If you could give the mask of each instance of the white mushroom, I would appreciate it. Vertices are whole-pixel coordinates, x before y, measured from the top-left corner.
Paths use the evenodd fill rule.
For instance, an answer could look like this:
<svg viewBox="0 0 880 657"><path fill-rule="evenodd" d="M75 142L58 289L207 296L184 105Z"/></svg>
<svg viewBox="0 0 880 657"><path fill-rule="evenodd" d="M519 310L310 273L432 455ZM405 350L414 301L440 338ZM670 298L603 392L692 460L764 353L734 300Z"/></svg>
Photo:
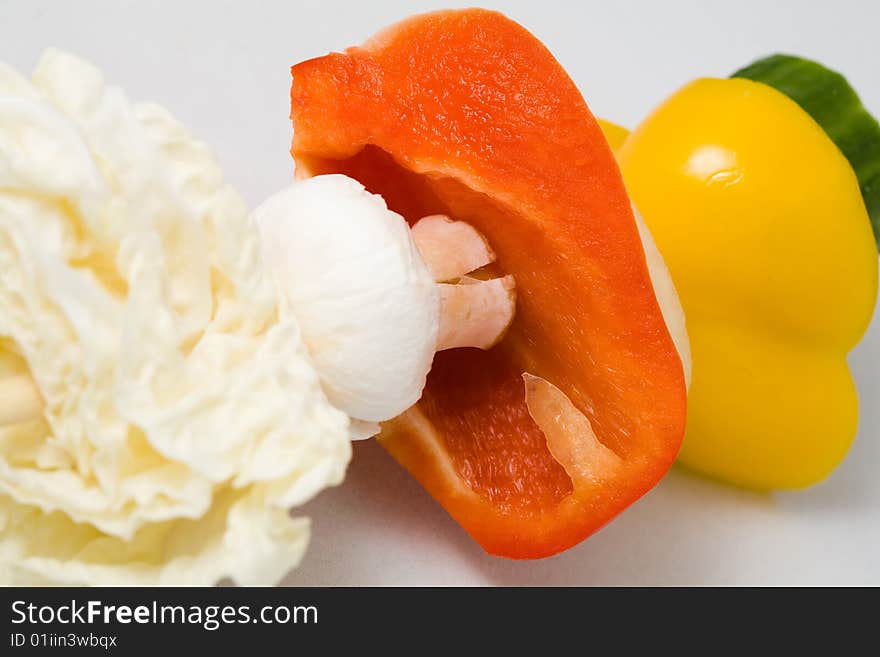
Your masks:
<svg viewBox="0 0 880 657"><path fill-rule="evenodd" d="M500 339L513 317L513 278L481 280L466 276L496 259L485 240L472 226L440 216L425 217L410 231L403 217L389 210L381 197L370 193L358 182L343 175L325 175L297 182L269 198L251 214L262 235L264 258L293 308L329 400L352 418L352 438L366 438L378 432L377 423L401 414L419 399L436 350L463 346L490 347Z"/></svg>

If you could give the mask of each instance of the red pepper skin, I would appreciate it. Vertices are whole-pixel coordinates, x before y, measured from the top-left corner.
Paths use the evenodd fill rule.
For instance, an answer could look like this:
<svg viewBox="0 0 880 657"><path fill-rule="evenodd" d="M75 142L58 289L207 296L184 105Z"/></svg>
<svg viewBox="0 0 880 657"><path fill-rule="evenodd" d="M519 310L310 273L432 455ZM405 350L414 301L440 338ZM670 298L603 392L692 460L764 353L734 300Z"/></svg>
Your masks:
<svg viewBox="0 0 880 657"><path fill-rule="evenodd" d="M603 526L662 479L677 454L685 427L686 391L682 367L655 297L629 201L615 158L581 94L551 53L525 29L496 12L472 9L419 15L383 31L361 47L300 63L292 68L291 115L295 129L292 150L300 175L342 172L359 180L410 221L439 212L470 222L487 236L497 254L499 267L517 278L517 316L505 340L489 352L463 348L437 354L423 397L415 409L384 426L380 442L489 553L514 558L539 558L569 548ZM524 399L523 371L551 381L588 417L599 440L620 458L620 467L587 478L571 476L549 451L545 435L531 417ZM573 446L584 436L570 435Z"/></svg>

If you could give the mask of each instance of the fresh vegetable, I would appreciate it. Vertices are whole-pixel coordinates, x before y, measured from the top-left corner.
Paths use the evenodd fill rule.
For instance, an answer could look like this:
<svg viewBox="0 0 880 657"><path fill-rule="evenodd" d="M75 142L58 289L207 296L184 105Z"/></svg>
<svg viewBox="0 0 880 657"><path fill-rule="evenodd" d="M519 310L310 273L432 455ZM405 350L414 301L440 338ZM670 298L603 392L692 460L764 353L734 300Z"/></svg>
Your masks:
<svg viewBox="0 0 880 657"><path fill-rule="evenodd" d="M855 91L841 74L830 70L816 62L788 55L778 54L759 60L736 72L733 76L765 83L783 93L800 105L823 129L848 160L857 176L867 211L872 223L876 241L880 246L880 124L864 107Z"/></svg>
<svg viewBox="0 0 880 657"><path fill-rule="evenodd" d="M859 400L845 358L869 325L877 293L878 257L862 192L870 199L880 160L875 155L875 128L848 89L815 68L786 59L753 66L741 74L781 85L795 100L767 84L741 78L696 80L670 97L627 138L618 154L630 195L643 214L670 268L687 315L695 362L686 436L680 459L688 466L726 481L759 489L800 488L822 480L844 456L857 430ZM863 181L862 191L845 152L856 165ZM798 100L821 119L821 125L794 101Z"/></svg>
<svg viewBox="0 0 880 657"><path fill-rule="evenodd" d="M212 153L160 106L130 102L120 89L106 86L98 69L72 56L52 49L43 55L31 82L0 63L0 584L211 584L227 576L243 584L274 584L302 559L309 537L309 519L291 516L290 510L342 479L351 453L346 416L327 401L294 317L261 262L258 232L249 225L244 201L225 182Z"/></svg>
<svg viewBox="0 0 880 657"><path fill-rule="evenodd" d="M497 255L497 266L517 280L517 314L505 338L491 350L453 349L436 354L420 404L382 428L381 442L488 552L511 557L542 557L570 547L604 525L661 479L677 454L684 428L686 399L684 368L663 315L673 318L678 344L686 344L680 307L658 253L648 261L617 164L600 129L574 84L546 48L524 29L496 12L473 10L439 12L412 18L380 33L363 46L300 63L292 68L293 153L299 177L341 172L359 180L410 222L435 213L468 222L485 235Z"/></svg>
<svg viewBox="0 0 880 657"><path fill-rule="evenodd" d="M359 182L342 175L325 175L298 182L267 199L251 214L262 235L262 253L292 308L329 400L352 418L352 439L368 438L379 432L378 422L394 418L415 403L420 397L436 350L460 346L490 347L501 338L511 321L514 309L512 277L475 280L466 275L491 263L495 257L484 238L473 227L438 215L421 219L411 231L401 216L387 209L382 197L367 192Z"/></svg>

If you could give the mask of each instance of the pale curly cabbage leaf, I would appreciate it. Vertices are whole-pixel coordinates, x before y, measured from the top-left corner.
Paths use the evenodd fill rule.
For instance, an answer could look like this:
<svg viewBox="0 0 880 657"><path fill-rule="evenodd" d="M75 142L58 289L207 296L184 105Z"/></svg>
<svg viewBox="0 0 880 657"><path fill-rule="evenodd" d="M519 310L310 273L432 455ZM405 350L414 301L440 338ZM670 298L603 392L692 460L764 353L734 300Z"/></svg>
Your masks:
<svg viewBox="0 0 880 657"><path fill-rule="evenodd" d="M96 68L70 55L50 49L43 56L30 82L0 63L0 376L29 370L46 403L42 419L0 429L0 582L208 584L227 576L243 584L273 584L300 561L309 538L308 519L290 517L288 510L342 479L350 456L347 416L327 402L293 315L262 265L258 237L240 197L226 184L214 157L160 106L131 103L119 89L107 87Z"/></svg>

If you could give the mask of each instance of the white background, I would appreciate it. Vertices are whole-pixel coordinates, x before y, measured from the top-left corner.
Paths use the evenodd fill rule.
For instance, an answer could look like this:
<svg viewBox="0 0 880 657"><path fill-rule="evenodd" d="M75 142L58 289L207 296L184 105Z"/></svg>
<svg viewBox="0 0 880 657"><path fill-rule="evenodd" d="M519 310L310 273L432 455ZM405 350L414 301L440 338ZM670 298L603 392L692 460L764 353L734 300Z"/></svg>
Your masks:
<svg viewBox="0 0 880 657"><path fill-rule="evenodd" d="M721 486L675 469L659 486L600 533L560 556L537 562L514 562L489 557L375 444L358 445L346 484L323 494L305 509L314 519L314 537L307 559L284 583L345 585L382 584L620 585L707 584L880 584L880 319L876 318L867 338L850 357L862 401L861 432L845 463L824 483L800 493L760 495ZM289 66L298 61L361 42L378 29L415 12L459 3L406 2L252 1L90 1L0 0L0 59L28 72L45 46L56 45L87 57L134 98L161 102L217 152L229 179L252 205L290 181ZM583 91L595 113L631 126L678 86L697 76L724 76L760 56L779 50L806 55L844 72L876 116L880 111L880 49L876 31L880 21L880 4L876 0L794 1L775 0L626 2L622 1L564 2L483 2L503 11L526 26L550 47Z"/></svg>

